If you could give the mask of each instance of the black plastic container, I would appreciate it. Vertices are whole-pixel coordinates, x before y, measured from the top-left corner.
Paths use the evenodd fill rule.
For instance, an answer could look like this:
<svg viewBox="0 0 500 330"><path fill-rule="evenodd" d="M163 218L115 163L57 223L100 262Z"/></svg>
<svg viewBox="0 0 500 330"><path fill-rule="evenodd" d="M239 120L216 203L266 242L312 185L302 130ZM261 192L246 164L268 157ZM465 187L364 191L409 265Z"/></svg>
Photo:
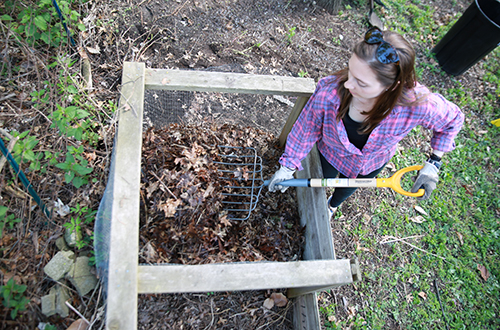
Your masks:
<svg viewBox="0 0 500 330"><path fill-rule="evenodd" d="M461 17L435 47L432 51L435 55L442 69L448 73L456 76L461 74L479 61L499 45L500 41L500 0L475 0L464 13Z"/></svg>

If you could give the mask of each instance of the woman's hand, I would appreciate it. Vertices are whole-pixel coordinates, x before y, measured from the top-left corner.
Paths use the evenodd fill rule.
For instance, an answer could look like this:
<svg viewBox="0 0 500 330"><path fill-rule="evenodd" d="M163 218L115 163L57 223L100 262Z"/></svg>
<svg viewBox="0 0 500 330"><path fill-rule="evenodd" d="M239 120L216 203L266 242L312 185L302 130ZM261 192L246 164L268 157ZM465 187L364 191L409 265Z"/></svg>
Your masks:
<svg viewBox="0 0 500 330"><path fill-rule="evenodd" d="M418 190L423 188L425 192L423 196L416 199L421 200L425 200L429 198L432 192L436 187L437 183L439 179L438 174L441 163L433 160L428 160L430 161L426 161L424 167L420 170L416 180L411 190L412 193L416 193Z"/></svg>
<svg viewBox="0 0 500 330"><path fill-rule="evenodd" d="M269 191L274 192L277 190L281 190L281 192L285 192L288 187L279 185L279 183L286 180L293 179L293 175L296 169L292 169L284 166L281 166L279 170L272 177L268 186Z"/></svg>

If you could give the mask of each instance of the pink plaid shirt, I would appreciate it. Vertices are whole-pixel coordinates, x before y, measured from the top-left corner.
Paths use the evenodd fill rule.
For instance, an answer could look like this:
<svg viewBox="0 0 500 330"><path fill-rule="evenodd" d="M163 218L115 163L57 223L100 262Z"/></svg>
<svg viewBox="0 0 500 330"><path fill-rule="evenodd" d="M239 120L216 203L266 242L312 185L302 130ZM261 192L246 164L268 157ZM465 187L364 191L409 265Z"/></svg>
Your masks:
<svg viewBox="0 0 500 330"><path fill-rule="evenodd" d="M280 159L280 163L284 166L302 170L301 160L305 158L315 143L322 154L335 168L348 177L354 178L359 174L366 175L379 168L389 161L396 151L397 143L401 140L417 125L433 130L431 145L434 150L449 152L455 148L454 139L462 127L464 116L458 107L437 93L430 93L426 87L419 85L414 89L418 93L428 93L426 101L414 106L396 106L392 111L371 133L366 144L361 151L349 142L346 130L342 121L337 121L336 116L341 101L336 89L338 85L335 76L329 76L320 80L314 93L310 98L288 136L285 152Z"/></svg>

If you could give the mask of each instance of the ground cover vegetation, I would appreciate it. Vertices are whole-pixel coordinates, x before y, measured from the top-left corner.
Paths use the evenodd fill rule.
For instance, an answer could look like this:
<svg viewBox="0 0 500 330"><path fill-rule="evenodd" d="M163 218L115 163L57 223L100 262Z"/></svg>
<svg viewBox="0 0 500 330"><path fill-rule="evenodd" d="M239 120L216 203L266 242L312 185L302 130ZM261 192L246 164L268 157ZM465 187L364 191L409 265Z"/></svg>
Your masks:
<svg viewBox="0 0 500 330"><path fill-rule="evenodd" d="M1 321L3 328L33 329L41 322L52 323L46 329L65 329L77 316L48 319L41 314L40 297L47 293L52 283L43 273L43 267L55 252L54 241L67 229L78 233L77 252L92 256L93 220L105 187L113 139L121 66L124 60L142 60L150 67L202 69L212 66L242 72L293 75L318 79L344 66L354 43L367 26L366 17L368 0L345 1L337 13L328 13L310 1L257 1L248 6L229 1L167 1L154 7L151 1L114 4L71 0L57 2L68 31L50 0L11 0L0 9L0 121L1 137L43 201L54 208L51 220L44 216L8 163L3 166L0 176L0 265ZM498 259L500 248L500 155L498 148L500 129L490 122L500 117L500 50L496 50L459 78L443 73L430 51L469 5L469 1L454 0L437 3L415 0L385 0L386 8L375 7L387 27L406 35L417 49L417 71L421 82L460 106L466 115L466 122L456 141L457 149L445 157L438 187L429 201L420 202L383 190L360 190L341 207L331 226L338 258L359 258L363 277L362 282L320 293L318 299L324 329L496 329L500 326L499 307L500 296ZM195 328L238 327L234 311L214 313L213 303L229 296L216 293L172 305L176 318L172 324ZM423 162L429 150L429 132L417 127L402 143L395 157L381 175L389 175L396 169ZM85 297L73 296L70 303L96 326L103 324L101 294ZM252 122L259 127L282 127L284 122L261 112L262 121ZM288 328L291 322L278 323L263 321L262 328ZM261 302L256 297L243 313L254 315ZM228 16L222 18L212 13L212 24L200 23L212 9ZM87 66L90 57L93 76L89 80ZM149 318L155 319L155 309L148 308ZM203 317L193 312L204 308Z"/></svg>

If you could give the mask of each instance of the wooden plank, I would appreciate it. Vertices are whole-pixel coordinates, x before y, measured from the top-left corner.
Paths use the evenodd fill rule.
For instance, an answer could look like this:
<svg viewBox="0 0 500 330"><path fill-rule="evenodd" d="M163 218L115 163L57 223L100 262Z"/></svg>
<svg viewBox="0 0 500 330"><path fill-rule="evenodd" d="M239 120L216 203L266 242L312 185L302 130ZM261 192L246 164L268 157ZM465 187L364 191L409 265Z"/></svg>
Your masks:
<svg viewBox="0 0 500 330"><path fill-rule="evenodd" d="M297 196L301 225L306 226L305 239L306 244L303 256L304 260L329 259L335 259L335 255L328 211L326 207L326 195L325 188L297 188ZM312 291L329 289L326 287L322 287L310 288L303 289L291 288L286 291L289 298L295 297L293 306L294 330L321 330L321 323L317 302L317 297L316 293ZM306 158L302 163L304 170L295 173L297 178L323 177L322 169L317 148L315 146Z"/></svg>
<svg viewBox="0 0 500 330"><path fill-rule="evenodd" d="M166 293L236 291L257 290L280 288L297 288L313 286L323 287L352 282L351 268L349 260L313 260L309 261L281 262L259 262L189 265L174 265L170 264L147 266L139 266L138 271L139 276L138 285L138 293Z"/></svg>
<svg viewBox="0 0 500 330"><path fill-rule="evenodd" d="M142 123L144 92L144 63L130 62L124 62L121 96L120 100L118 128L115 139L114 152L114 172L112 198L112 212L110 235L110 246L107 297L106 329L121 330L136 329L137 323L137 300L138 296L137 285L139 216L141 148L142 142Z"/></svg>
<svg viewBox="0 0 500 330"><path fill-rule="evenodd" d="M293 322L295 330L320 330L321 326L319 310L317 303L317 293L310 293L312 294L303 295L298 297L293 300Z"/></svg>
<svg viewBox="0 0 500 330"><path fill-rule="evenodd" d="M146 89L191 91L212 92L241 93L260 94L272 95L309 96L314 92L315 86L314 80L309 78L290 77L220 72L195 71L179 70L153 69L146 69L146 76L145 81Z"/></svg>
<svg viewBox="0 0 500 330"><path fill-rule="evenodd" d="M307 260L328 259L335 259L333 241L328 210L326 205L327 201L325 188L312 188L298 187L297 191L298 207L301 220L301 225L306 226L305 240L306 244L304 252L303 259ZM322 169L319 157L319 153L315 145L306 158L302 161L303 171L296 172L296 178L319 178L323 177Z"/></svg>
<svg viewBox="0 0 500 330"><path fill-rule="evenodd" d="M285 146L287 137L290 132L292 128L310 97L311 96L300 96L302 97L298 97L290 114L280 135L279 140L279 144L280 148Z"/></svg>

